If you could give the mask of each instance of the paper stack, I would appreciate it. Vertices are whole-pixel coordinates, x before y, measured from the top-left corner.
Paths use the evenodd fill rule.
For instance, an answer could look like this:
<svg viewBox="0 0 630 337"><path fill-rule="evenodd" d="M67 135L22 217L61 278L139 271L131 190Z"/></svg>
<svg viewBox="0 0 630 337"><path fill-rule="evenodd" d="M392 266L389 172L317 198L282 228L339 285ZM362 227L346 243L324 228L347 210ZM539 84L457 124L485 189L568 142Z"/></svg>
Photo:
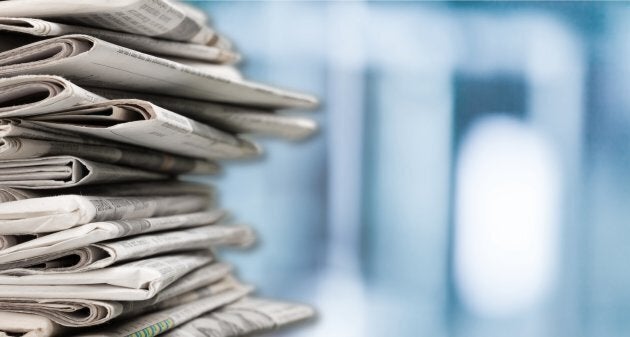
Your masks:
<svg viewBox="0 0 630 337"><path fill-rule="evenodd" d="M216 247L246 247L255 240L251 227L232 223L224 210L217 207L214 190L208 186L176 179L179 174L207 175L219 172L217 161L254 157L261 153L261 147L247 137L261 135L296 140L310 136L317 128L312 120L277 112L285 108L310 108L317 104L313 97L247 81L233 65L240 59L230 42L209 26L205 14L182 3L165 0L121 0L99 1L63 0L16 0L0 2L0 97L0 336L99 336L103 337L158 336L239 336L269 330L311 317L314 311L307 306L252 297L253 288L236 280L231 266L217 259Z"/></svg>

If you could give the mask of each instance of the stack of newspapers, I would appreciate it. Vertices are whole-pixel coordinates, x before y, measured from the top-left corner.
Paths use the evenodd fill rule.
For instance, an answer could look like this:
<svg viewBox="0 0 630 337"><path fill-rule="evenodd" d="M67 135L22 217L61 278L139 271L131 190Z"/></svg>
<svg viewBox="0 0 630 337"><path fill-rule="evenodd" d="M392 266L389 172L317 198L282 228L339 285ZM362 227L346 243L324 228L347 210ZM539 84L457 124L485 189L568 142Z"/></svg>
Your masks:
<svg viewBox="0 0 630 337"><path fill-rule="evenodd" d="M219 161L256 157L263 149L252 140L258 135L294 140L306 138L317 129L313 120L278 111L293 108L310 108L318 104L313 97L244 80L234 65L240 58L228 40L210 27L203 12L183 3L165 0L12 0L0 2L0 336L7 336L198 337L241 336L272 329L312 317L314 311L308 306L253 297L253 288L237 280L231 266L216 256L218 247L246 247L255 240L251 227L232 223L225 210L218 208L214 190L209 186L184 180L179 175L210 175L219 171Z"/></svg>

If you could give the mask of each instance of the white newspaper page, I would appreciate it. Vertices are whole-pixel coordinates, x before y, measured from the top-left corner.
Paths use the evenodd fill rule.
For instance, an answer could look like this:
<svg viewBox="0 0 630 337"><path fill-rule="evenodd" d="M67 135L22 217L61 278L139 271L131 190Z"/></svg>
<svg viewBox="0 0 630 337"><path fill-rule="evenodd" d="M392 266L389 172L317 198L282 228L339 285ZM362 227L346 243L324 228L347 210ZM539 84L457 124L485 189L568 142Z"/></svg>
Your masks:
<svg viewBox="0 0 630 337"><path fill-rule="evenodd" d="M38 158L0 161L0 184L6 186L17 188L30 188L37 189L70 187L88 184L133 181L159 180L166 179L168 175L133 168L95 162L71 156L54 156Z"/></svg>
<svg viewBox="0 0 630 337"><path fill-rule="evenodd" d="M208 197L210 201L208 207L210 208L214 207L216 203L214 190L211 186L189 182L173 180L168 180L157 182L130 182L119 184L92 185L61 189L49 190L31 190L15 188L0 185L0 203L21 200L65 194L74 194L104 196L130 196L134 197L139 196L143 197L152 196L199 195Z"/></svg>
<svg viewBox="0 0 630 337"><path fill-rule="evenodd" d="M201 44L215 44L219 38L211 28L205 25L204 18L200 16L198 11L190 16L190 7L185 8L173 2L166 0L116 0L102 1L62 0L51 2L47 0L22 0L18 1L0 1L0 12L3 16L18 17L48 17L52 18L59 17L65 20L73 20L91 26L172 40L181 41L188 41Z"/></svg>
<svg viewBox="0 0 630 337"><path fill-rule="evenodd" d="M128 301L122 302L123 306L123 312L121 315L126 317L135 316L141 313L152 310L158 305L161 305L173 299L181 298L183 294L194 293L201 289L214 289L216 293L227 289L220 286L217 288L218 283L228 279L234 285L233 277L229 276L232 270L232 266L222 263L212 263L195 270L186 275L156 294L153 298L142 301Z"/></svg>
<svg viewBox="0 0 630 337"><path fill-rule="evenodd" d="M253 242L254 238L252 230L244 226L229 226L214 225L197 228L165 232L157 234L135 236L127 239L116 240L75 249L70 251L41 256L25 261L18 261L12 264L14 268L0 271L0 274L9 275L27 275L61 273L74 273L105 268L118 263L168 253L215 248L226 246L245 247Z"/></svg>
<svg viewBox="0 0 630 337"><path fill-rule="evenodd" d="M151 258L127 263L99 270L77 273L16 276L10 276L0 275L0 298L16 298L17 293L20 298L43 299L82 299L124 301L138 301L150 299L163 289L190 272L212 262L212 255L205 253L182 253Z"/></svg>
<svg viewBox="0 0 630 337"><path fill-rule="evenodd" d="M111 99L133 98L145 100L197 121L203 122L222 130L234 133L242 133L284 138L291 140L301 140L313 135L317 130L317 123L311 119L283 114L275 113L269 110L207 102L182 98L125 91L120 90L97 88L89 88L90 91Z"/></svg>
<svg viewBox="0 0 630 337"><path fill-rule="evenodd" d="M228 276L229 270L225 265L215 263L200 268L182 277L150 299L141 301L112 301L77 299L39 299L17 298L0 298L0 311L17 312L36 314L47 318L62 326L73 327L84 327L102 324L122 315L124 316L137 315L143 312L164 309L173 299L182 298L188 299L204 291L205 297L215 295L221 292L236 288L239 285ZM189 283L193 285L193 288L189 287Z"/></svg>
<svg viewBox="0 0 630 337"><path fill-rule="evenodd" d="M163 335L165 337L232 337L249 335L269 331L311 318L315 314L313 309L308 306L272 300L253 298L247 298L198 318L178 328Z"/></svg>
<svg viewBox="0 0 630 337"><path fill-rule="evenodd" d="M12 137L39 140L63 142L90 145L125 147L132 147L127 144L117 143L105 139L89 136L79 134L43 126L24 119L0 119L0 137Z"/></svg>
<svg viewBox="0 0 630 337"><path fill-rule="evenodd" d="M220 159L250 157L259 154L259 148L254 144L248 141L218 130L147 102L139 100L114 100L85 106L66 111L31 117L32 122L46 127L59 129L130 144L143 146L157 150L180 154L203 159L216 158Z"/></svg>
<svg viewBox="0 0 630 337"><path fill-rule="evenodd" d="M28 34L39 37L53 37L72 34L85 34L122 46L146 53L168 57L175 57L217 63L233 63L239 60L240 56L233 51L216 45L212 46L172 41L147 37L145 36L83 26L63 24L41 19L28 18L0 17L0 32Z"/></svg>
<svg viewBox="0 0 630 337"><path fill-rule="evenodd" d="M64 329L63 329L47 318L36 315L21 313L16 313L0 311L0 337L4 336L11 337L19 336L22 337L48 337L59 336Z"/></svg>
<svg viewBox="0 0 630 337"><path fill-rule="evenodd" d="M80 85L128 90L203 100L272 108L303 107L313 107L318 103L314 97L247 81L233 79L223 76L112 44L96 38L85 35L68 35L37 42L5 52L0 53L0 77L42 73L62 76Z"/></svg>
<svg viewBox="0 0 630 337"><path fill-rule="evenodd" d="M206 313L236 301L242 298L251 292L251 288L247 287L228 291L212 296L204 298L178 306L142 316L130 318L116 326L101 329L97 329L90 333L81 333L74 336L76 337L104 337L153 336L162 334Z"/></svg>
<svg viewBox="0 0 630 337"><path fill-rule="evenodd" d="M0 268L5 269L13 268L15 264L21 265L39 257L68 251L103 241L146 233L207 225L216 222L224 213L211 211L160 217L123 220L91 223L41 236L0 251Z"/></svg>
<svg viewBox="0 0 630 337"><path fill-rule="evenodd" d="M27 75L7 78L0 78L0 118L30 116L63 110L76 106L104 101L106 99L81 88L62 78L57 76L43 75Z"/></svg>
<svg viewBox="0 0 630 337"><path fill-rule="evenodd" d="M22 190L9 187L5 186L0 186L0 203L8 202L12 201L21 200L39 197L39 193L34 191Z"/></svg>
<svg viewBox="0 0 630 337"><path fill-rule="evenodd" d="M0 160L23 159L50 156L71 155L94 161L132 167L152 171L171 174L216 174L219 170L219 165L212 161L187 157L125 145L120 146L117 142L107 146L101 145L93 145L51 140L40 140L18 137L0 137Z"/></svg>
<svg viewBox="0 0 630 337"><path fill-rule="evenodd" d="M23 234L49 233L67 229L92 222L157 217L201 211L207 208L210 203L210 197L203 195L190 195L143 197L120 197L90 196L66 194L57 196L28 199L0 204L0 233L13 235Z"/></svg>

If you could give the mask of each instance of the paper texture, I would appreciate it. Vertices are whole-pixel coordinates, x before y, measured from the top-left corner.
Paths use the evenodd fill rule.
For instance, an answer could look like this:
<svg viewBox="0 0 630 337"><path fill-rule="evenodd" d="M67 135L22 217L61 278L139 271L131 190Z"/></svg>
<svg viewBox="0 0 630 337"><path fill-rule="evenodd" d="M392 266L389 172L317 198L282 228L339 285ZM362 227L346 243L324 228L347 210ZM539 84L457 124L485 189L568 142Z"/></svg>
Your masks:
<svg viewBox="0 0 630 337"><path fill-rule="evenodd" d="M230 337L250 335L271 330L307 319L314 315L314 310L308 306L278 301L255 298L246 298L240 301L195 319L185 325L163 335L165 337Z"/></svg>
<svg viewBox="0 0 630 337"><path fill-rule="evenodd" d="M183 253L154 257L97 270L77 273L68 273L37 275L13 276L0 275L0 298L15 298L16 294L20 294L20 298L41 299L82 299L124 301L137 301L150 299L163 289L186 274L211 262L213 256L200 252L198 253Z"/></svg>
<svg viewBox="0 0 630 337"><path fill-rule="evenodd" d="M217 222L225 214L220 210L149 218L137 218L133 219L90 223L42 236L13 246L0 251L0 269L10 269L16 264L23 265L34 259L47 255L65 252L99 242L147 233L207 225Z"/></svg>
<svg viewBox="0 0 630 337"><path fill-rule="evenodd" d="M163 196L145 197L122 197L90 196L66 194L58 196L35 198L0 204L0 233L11 235L20 234L30 234L54 232L93 222L154 217L194 212L206 209L210 204L209 196L199 195Z"/></svg>
<svg viewBox="0 0 630 337"><path fill-rule="evenodd" d="M300 140L312 135L317 131L317 124L312 119L277 113L269 110L247 107L214 103L182 98L109 89L90 87L90 91L111 99L134 98L146 100L182 115L198 121L207 123L223 130L235 133L243 133L285 138L291 140Z"/></svg>
<svg viewBox="0 0 630 337"><path fill-rule="evenodd" d="M53 156L37 158L0 161L0 185L19 188L31 188L35 189L69 187L90 184L131 181L154 180L166 179L167 175L133 168L95 162L71 156Z"/></svg>
<svg viewBox="0 0 630 337"><path fill-rule="evenodd" d="M238 80L205 71L123 47L86 35L67 35L37 42L4 52L0 54L0 77L5 77L30 74L48 74L62 76L79 85L129 90L211 101L272 108L295 107L313 107L318 101L313 97L242 80Z"/></svg>
<svg viewBox="0 0 630 337"><path fill-rule="evenodd" d="M81 333L76 335L76 337L119 337L156 335L156 331L163 333L182 325L187 322L206 313L238 300L247 295L252 289L248 287L242 287L237 289L223 292L219 294L194 301L153 313L127 319L125 322L115 326L98 329L91 333Z"/></svg>
<svg viewBox="0 0 630 337"><path fill-rule="evenodd" d="M67 131L94 137L109 139L114 141L143 146L152 149L204 159L213 158L225 159L230 158L250 157L259 154L259 148L254 144L248 141L226 133L172 112L145 101L144 100L114 100L83 106L66 111L31 117L29 120L34 124L49 128Z"/></svg>
<svg viewBox="0 0 630 337"><path fill-rule="evenodd" d="M140 301L116 301L73 299L40 299L18 298L0 298L0 307L2 311L27 313L40 315L62 326L75 327L84 327L102 324L122 316L134 316L149 311L159 310L176 305L180 305L200 298L212 296L222 292L242 287L235 281L229 277L230 267L219 263L213 263L197 269L185 275L164 289L151 299Z"/></svg>
<svg viewBox="0 0 630 337"><path fill-rule="evenodd" d="M239 60L240 56L235 52L217 45L204 45L171 41L109 30L76 25L63 24L41 19L0 17L0 32L29 34L33 36L44 38L73 34L85 34L125 47L147 53L165 56L219 63L232 63Z"/></svg>
<svg viewBox="0 0 630 337"><path fill-rule="evenodd" d="M29 75L25 76L18 76L6 78L0 78L0 118L30 116L63 110L76 106L88 104L105 100L104 98L81 88L62 78L57 76L37 75Z"/></svg>
<svg viewBox="0 0 630 337"><path fill-rule="evenodd" d="M93 244L67 251L45 255L24 261L19 261L11 264L11 269L1 270L0 274L9 275L26 275L81 272L105 268L118 263L166 253L194 250L201 250L225 246L235 246L244 247L250 245L254 240L253 232L249 227L232 225L228 226L214 225L190 229L171 231L155 234L140 235L129 238L110 241L98 244Z"/></svg>
<svg viewBox="0 0 630 337"><path fill-rule="evenodd" d="M186 173L191 174L216 174L219 170L219 165L212 161L180 156L157 151L153 151L137 147L121 146L115 143L107 146L83 144L50 140L39 140L17 137L0 137L0 160L11 159L24 159L51 156L71 155L98 162L114 164L163 173L172 174Z"/></svg>
<svg viewBox="0 0 630 337"><path fill-rule="evenodd" d="M0 311L0 337L12 337L16 336L25 337L50 337L59 335L62 329L47 318L37 315Z"/></svg>
<svg viewBox="0 0 630 337"><path fill-rule="evenodd" d="M0 185L0 203L41 197L54 196L62 194L74 194L104 196L172 196L186 194L205 196L209 198L209 207L214 205L215 194L213 188L209 186L190 182L170 180L155 182L130 182L118 184L93 185L47 190L32 190L8 187Z"/></svg>
<svg viewBox="0 0 630 337"><path fill-rule="evenodd" d="M139 35L151 36L179 41L189 41L202 44L216 44L219 37L210 27L205 26L205 18L198 10L193 11L191 7L184 7L168 0L115 0L103 1L61 0L53 2L45 0L21 0L19 1L6 1L0 2L0 12L3 16L18 17L62 17L66 20L71 20L91 26L132 33Z"/></svg>

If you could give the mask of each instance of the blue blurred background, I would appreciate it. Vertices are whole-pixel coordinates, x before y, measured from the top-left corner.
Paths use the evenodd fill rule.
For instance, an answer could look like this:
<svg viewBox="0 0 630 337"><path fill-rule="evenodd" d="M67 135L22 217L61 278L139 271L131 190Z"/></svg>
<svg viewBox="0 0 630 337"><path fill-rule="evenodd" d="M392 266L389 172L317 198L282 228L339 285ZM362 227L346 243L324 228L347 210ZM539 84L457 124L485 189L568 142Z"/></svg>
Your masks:
<svg viewBox="0 0 630 337"><path fill-rule="evenodd" d="M626 3L530 3L412 2L194 1L195 5L208 11L215 26L233 40L246 59L241 68L249 78L317 94L324 102L318 112L306 113L321 122L320 135L301 143L262 140L268 152L264 161L229 164L223 176L213 182L221 189L221 202L241 220L257 227L262 243L252 252L228 254L243 278L257 285L261 294L311 303L319 309L319 320L309 326L282 332L281 336L351 337L478 336L630 336L630 113L630 6Z"/></svg>

